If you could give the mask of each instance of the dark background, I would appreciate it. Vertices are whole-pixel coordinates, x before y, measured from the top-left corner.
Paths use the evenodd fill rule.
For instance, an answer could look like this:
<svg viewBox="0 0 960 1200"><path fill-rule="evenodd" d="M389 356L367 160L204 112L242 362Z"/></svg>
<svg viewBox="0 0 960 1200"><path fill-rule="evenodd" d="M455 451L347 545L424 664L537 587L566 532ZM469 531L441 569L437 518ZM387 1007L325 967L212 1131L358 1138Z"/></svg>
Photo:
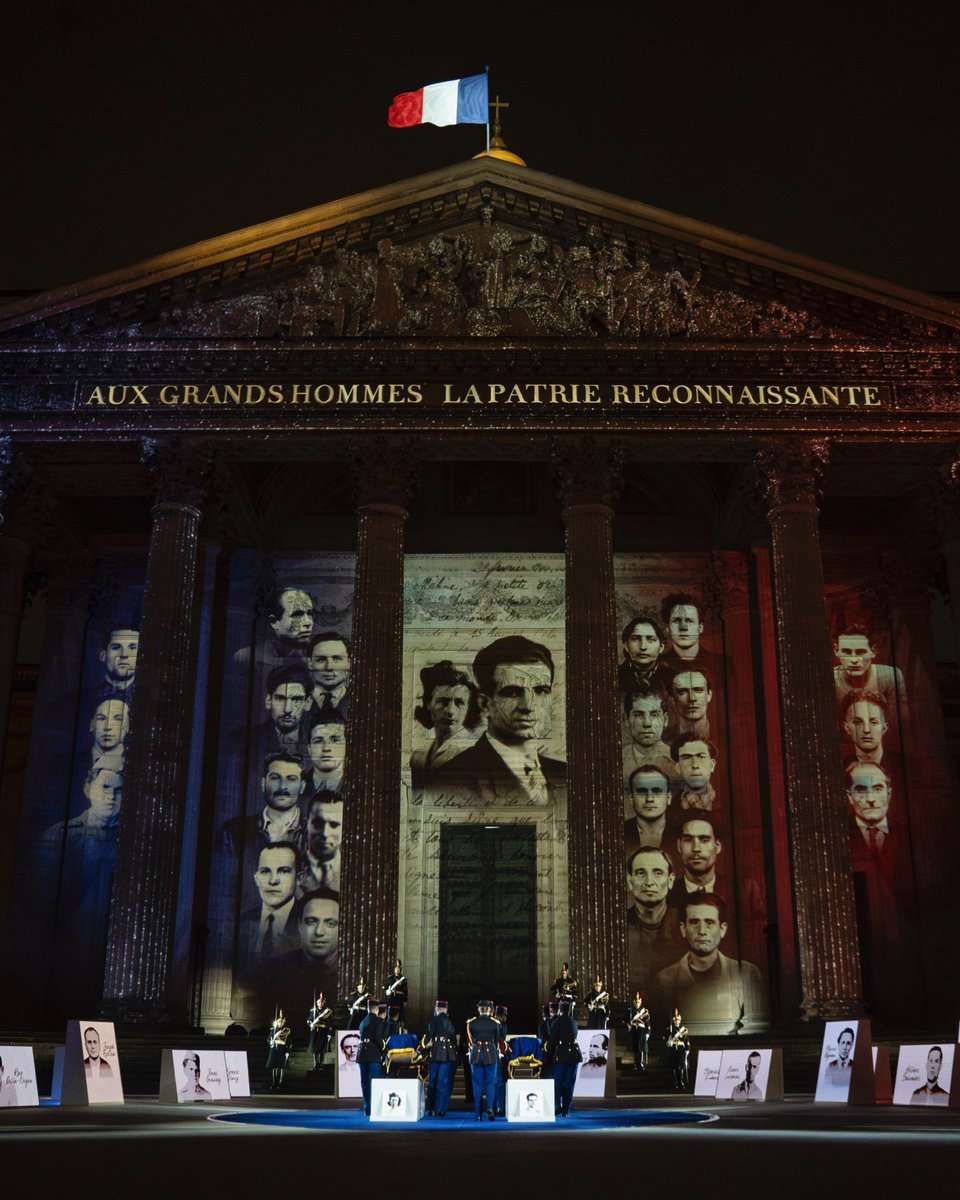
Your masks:
<svg viewBox="0 0 960 1200"><path fill-rule="evenodd" d="M385 112L394 93L491 67L491 88L512 103L503 123L507 144L538 169L918 288L960 292L958 129L960 5L944 0L914 3L760 0L648 0L644 3L401 5L189 0L68 3L14 0L5 10L0 86L5 95L0 132L4 185L0 193L0 291L56 287L207 238L467 159L483 147L483 127L388 129Z"/></svg>

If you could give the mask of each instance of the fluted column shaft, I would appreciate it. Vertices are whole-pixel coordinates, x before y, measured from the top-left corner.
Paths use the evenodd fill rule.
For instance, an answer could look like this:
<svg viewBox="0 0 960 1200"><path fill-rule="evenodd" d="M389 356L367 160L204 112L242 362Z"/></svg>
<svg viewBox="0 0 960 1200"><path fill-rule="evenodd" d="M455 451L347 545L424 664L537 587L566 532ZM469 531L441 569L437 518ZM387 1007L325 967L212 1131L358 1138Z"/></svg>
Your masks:
<svg viewBox="0 0 960 1200"><path fill-rule="evenodd" d="M347 991L362 973L374 988L387 975L397 952L399 860L404 534L408 514L405 506L412 484L413 452L408 440L385 437L366 439L357 452L359 499L351 681L351 721L344 775L345 815L342 842L340 953L341 992Z"/></svg>
<svg viewBox="0 0 960 1200"><path fill-rule="evenodd" d="M205 449L145 440L145 457L157 480L157 501L153 507L135 698L124 775L124 794L104 984L104 1013L126 1018L166 1016L176 910L179 858L191 739L202 485L209 473L210 459Z"/></svg>
<svg viewBox="0 0 960 1200"><path fill-rule="evenodd" d="M617 665L610 648L616 624L612 536L613 498L619 478L619 448L608 440L585 438L573 443L559 438L554 450L564 506L562 514L566 529L566 680L568 787L569 914L572 958L584 988L598 971L612 996L622 1001L628 996L628 978L621 770L619 736Z"/></svg>
<svg viewBox="0 0 960 1200"><path fill-rule="evenodd" d="M812 439L790 439L766 444L758 452L757 463L765 482L772 541L787 797L791 820L791 844L803 1010L807 1018L852 1015L863 1007L845 799L842 788L837 711L818 524L817 484L827 457L827 443Z"/></svg>

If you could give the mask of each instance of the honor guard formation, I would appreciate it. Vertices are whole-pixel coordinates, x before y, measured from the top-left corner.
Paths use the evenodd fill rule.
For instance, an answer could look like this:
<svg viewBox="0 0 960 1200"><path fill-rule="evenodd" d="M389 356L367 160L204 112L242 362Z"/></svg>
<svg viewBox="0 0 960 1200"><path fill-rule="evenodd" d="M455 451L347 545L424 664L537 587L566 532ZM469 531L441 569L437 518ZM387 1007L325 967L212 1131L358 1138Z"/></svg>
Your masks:
<svg viewBox="0 0 960 1200"><path fill-rule="evenodd" d="M586 1063L578 1039L579 1027L575 1014L580 992L577 978L566 961L550 988L550 999L542 1005L536 1035L509 1036L507 1007L482 998L460 1034L451 1017L447 1000L437 999L422 1037L408 1031L404 1022L409 986L399 958L382 985L382 998L373 996L362 974L336 1014L322 991L317 993L307 1015L308 1050L313 1062L311 1074L319 1072L337 1027L355 1033L342 1050L350 1065L358 1067L365 1115L371 1114L371 1082L374 1078L416 1076L426 1085L426 1115L443 1119L449 1110L457 1064L462 1064L465 1096L477 1122L504 1116L507 1079L553 1079L555 1116L568 1117L580 1067L606 1071L608 1038L601 1035L592 1040ZM628 1007L625 1024L627 1045L635 1071L646 1073L653 1018L639 989ZM687 1089L690 1035L678 1008L674 1010L664 1038L676 1090ZM269 1029L267 1066L272 1072L271 1090L279 1090L292 1046L292 1033L281 1008ZM584 1029L606 1031L611 1027L611 997L599 972L584 999L587 1017Z"/></svg>

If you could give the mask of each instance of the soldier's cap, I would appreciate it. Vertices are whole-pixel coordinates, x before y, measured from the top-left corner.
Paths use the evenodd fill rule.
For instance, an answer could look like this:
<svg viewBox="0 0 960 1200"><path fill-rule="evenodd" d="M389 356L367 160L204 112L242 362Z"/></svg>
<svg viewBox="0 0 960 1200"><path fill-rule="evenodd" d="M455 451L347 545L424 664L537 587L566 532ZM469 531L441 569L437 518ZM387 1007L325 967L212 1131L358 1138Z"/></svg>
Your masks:
<svg viewBox="0 0 960 1200"><path fill-rule="evenodd" d="M555 1000L550 1000L547 1006L549 1012L554 1014L558 1012L559 1008L559 1001Z"/></svg>
<svg viewBox="0 0 960 1200"><path fill-rule="evenodd" d="M570 999L564 999L560 1001L559 1009L561 1013L569 1013L574 1007L575 1002Z"/></svg>
<svg viewBox="0 0 960 1200"><path fill-rule="evenodd" d="M435 1003L435 1011L446 1010L449 1006L449 1001L445 1000L437 999Z"/></svg>
<svg viewBox="0 0 960 1200"><path fill-rule="evenodd" d="M494 1008L496 1013L501 1013L504 1015L508 1015L508 1010L507 1006L503 1005L498 1005Z"/></svg>
<svg viewBox="0 0 960 1200"><path fill-rule="evenodd" d="M379 1002L378 1000L372 997L368 997L366 1002L366 1006L368 1011L372 1011L378 1006Z"/></svg>
<svg viewBox="0 0 960 1200"><path fill-rule="evenodd" d="M487 1008L492 1008L495 1006L492 1000L482 999L477 1002L478 1009Z"/></svg>

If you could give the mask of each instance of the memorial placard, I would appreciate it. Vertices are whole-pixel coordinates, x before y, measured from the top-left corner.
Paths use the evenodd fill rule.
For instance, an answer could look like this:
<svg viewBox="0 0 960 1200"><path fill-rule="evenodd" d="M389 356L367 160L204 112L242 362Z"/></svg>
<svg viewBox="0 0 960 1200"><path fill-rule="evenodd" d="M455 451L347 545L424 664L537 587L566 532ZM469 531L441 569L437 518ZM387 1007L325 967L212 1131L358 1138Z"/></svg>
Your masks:
<svg viewBox="0 0 960 1200"><path fill-rule="evenodd" d="M124 1103L124 1097L114 1024L100 1021L73 1021L68 1022L65 1049L62 1104Z"/></svg>
<svg viewBox="0 0 960 1200"><path fill-rule="evenodd" d="M227 1050L224 1054L229 1093L231 1097L250 1097L250 1087L247 1051Z"/></svg>
<svg viewBox="0 0 960 1200"><path fill-rule="evenodd" d="M227 1070L223 1050L189 1050L167 1049L162 1052L159 1100L165 1103L211 1102L230 1099Z"/></svg>
<svg viewBox="0 0 960 1200"><path fill-rule="evenodd" d="M417 1122L422 1118L424 1110L424 1098L423 1083L418 1079L376 1078L371 1081L371 1109L370 1120L376 1122L403 1123Z"/></svg>
<svg viewBox="0 0 960 1200"><path fill-rule="evenodd" d="M616 1057L615 1034L610 1030L599 1030L579 1029L577 1039L583 1061L578 1069L574 1093L576 1097L596 1096L600 1097L616 1095L616 1074L615 1065Z"/></svg>
<svg viewBox="0 0 960 1200"><path fill-rule="evenodd" d="M693 1094L700 1096L716 1096L720 1075L721 1063L724 1051L715 1050L699 1050L697 1054L697 1067Z"/></svg>
<svg viewBox="0 0 960 1200"><path fill-rule="evenodd" d="M357 1058L360 1042L360 1034L355 1030L339 1030L335 1035L336 1043L336 1096L341 1097L361 1097L362 1093L359 1066Z"/></svg>
<svg viewBox="0 0 960 1200"><path fill-rule="evenodd" d="M509 1079L506 1085L506 1113L508 1122L555 1122L555 1094L552 1080L540 1079L523 1080Z"/></svg>
<svg viewBox="0 0 960 1200"><path fill-rule="evenodd" d="M956 1046L948 1043L900 1045L893 1091L893 1104L919 1106L924 1105L948 1107L950 1103Z"/></svg>
<svg viewBox="0 0 960 1200"><path fill-rule="evenodd" d="M815 1101L868 1104L876 1103L876 1091L870 1022L865 1020L827 1022L824 1031L815 1097Z"/></svg>
<svg viewBox="0 0 960 1200"><path fill-rule="evenodd" d="M739 1048L722 1052L716 1095L718 1099L733 1101L759 1102L783 1099L782 1051L778 1048L755 1049Z"/></svg>
<svg viewBox="0 0 960 1200"><path fill-rule="evenodd" d="M21 1046L0 1046L0 1108L35 1106L39 1105L33 1047Z"/></svg>

